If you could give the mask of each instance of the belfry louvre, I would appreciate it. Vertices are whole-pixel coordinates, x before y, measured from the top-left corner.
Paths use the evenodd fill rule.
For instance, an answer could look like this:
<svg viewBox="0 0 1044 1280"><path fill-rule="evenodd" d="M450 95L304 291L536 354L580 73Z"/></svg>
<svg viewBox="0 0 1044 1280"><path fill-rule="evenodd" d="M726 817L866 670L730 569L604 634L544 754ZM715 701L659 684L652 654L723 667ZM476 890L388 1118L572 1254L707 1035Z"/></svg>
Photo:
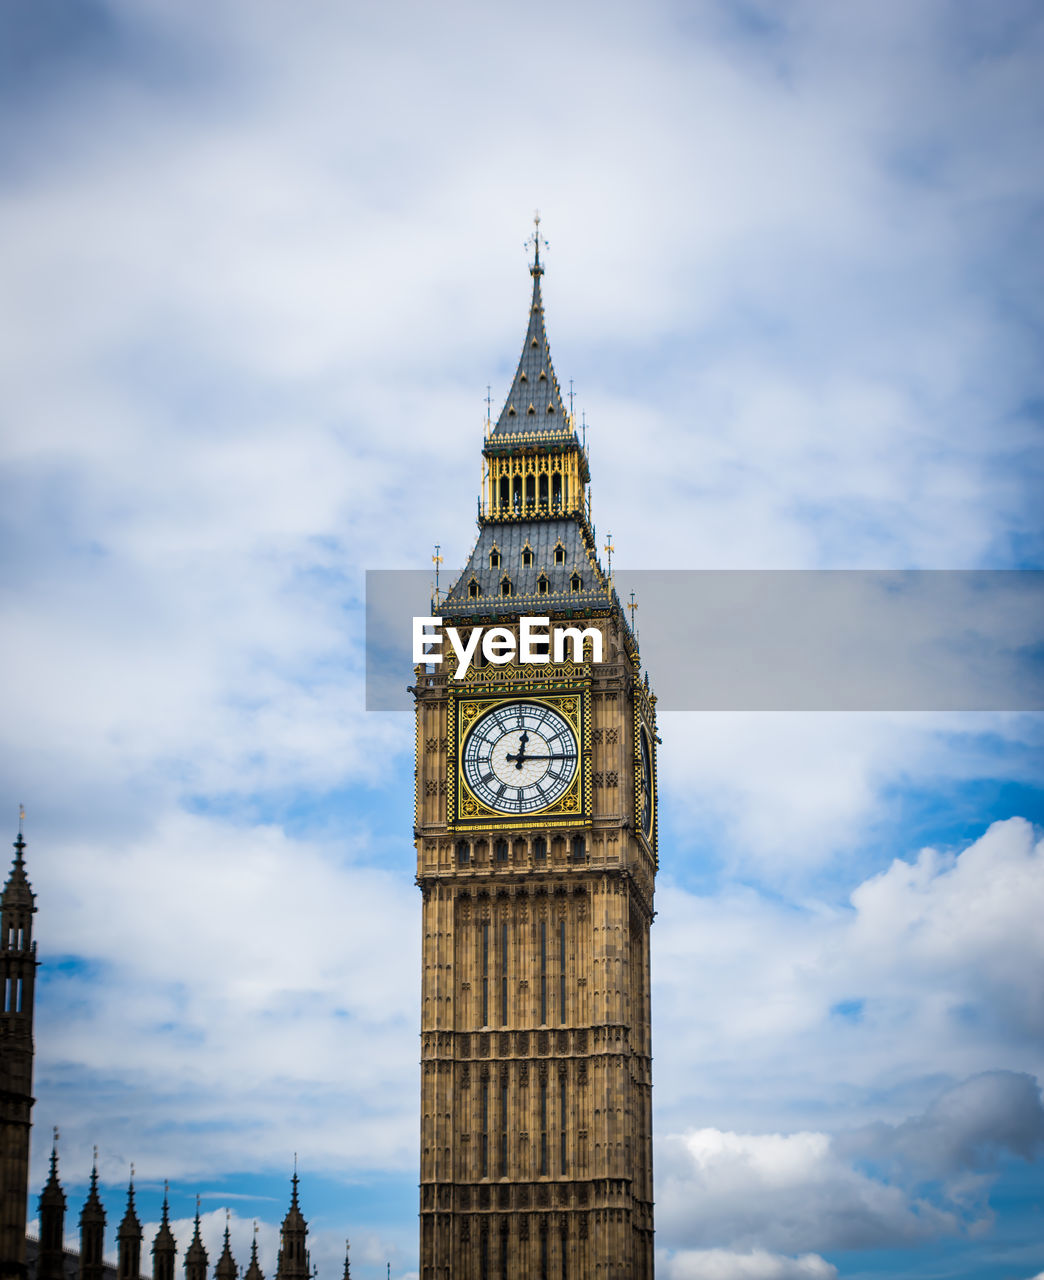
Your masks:
<svg viewBox="0 0 1044 1280"><path fill-rule="evenodd" d="M416 878L423 895L420 1270L422 1280L644 1280L653 1276L653 1239L649 935L657 857L655 699L641 673L637 642L599 556L589 517L589 464L553 370L544 321L538 224L529 319L518 367L499 419L487 427L478 537L464 572L433 610L464 633L469 626L506 626L517 635L520 616L537 616L603 632L603 661L472 666L461 681L450 678L452 663L416 667Z"/></svg>

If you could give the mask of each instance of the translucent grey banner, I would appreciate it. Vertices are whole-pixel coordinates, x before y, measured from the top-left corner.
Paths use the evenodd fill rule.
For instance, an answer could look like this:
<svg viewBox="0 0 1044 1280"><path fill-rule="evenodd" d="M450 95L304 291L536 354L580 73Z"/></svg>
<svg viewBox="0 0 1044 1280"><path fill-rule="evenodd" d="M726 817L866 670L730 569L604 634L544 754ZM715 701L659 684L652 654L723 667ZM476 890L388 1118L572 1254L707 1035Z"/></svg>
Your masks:
<svg viewBox="0 0 1044 1280"><path fill-rule="evenodd" d="M637 600L636 624L642 659L662 710L859 711L1044 711L1044 571L619 571L613 578L620 600ZM368 571L366 610L366 705L369 710L411 709L413 617L430 614L431 578L425 571ZM459 574L444 574L444 582L453 583Z"/></svg>

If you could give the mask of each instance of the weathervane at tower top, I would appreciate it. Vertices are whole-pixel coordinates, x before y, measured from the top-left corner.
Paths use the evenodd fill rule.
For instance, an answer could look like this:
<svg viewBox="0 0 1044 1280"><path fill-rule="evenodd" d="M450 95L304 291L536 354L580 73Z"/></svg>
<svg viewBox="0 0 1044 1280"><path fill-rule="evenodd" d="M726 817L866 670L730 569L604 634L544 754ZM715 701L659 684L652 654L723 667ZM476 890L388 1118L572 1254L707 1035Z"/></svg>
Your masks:
<svg viewBox="0 0 1044 1280"><path fill-rule="evenodd" d="M546 250L550 244L540 236L540 227L541 219L538 209L534 214L534 232L526 242L526 248L533 247L534 251L534 260L530 268L532 275L537 276L543 274L544 269L540 261L540 248L542 244Z"/></svg>

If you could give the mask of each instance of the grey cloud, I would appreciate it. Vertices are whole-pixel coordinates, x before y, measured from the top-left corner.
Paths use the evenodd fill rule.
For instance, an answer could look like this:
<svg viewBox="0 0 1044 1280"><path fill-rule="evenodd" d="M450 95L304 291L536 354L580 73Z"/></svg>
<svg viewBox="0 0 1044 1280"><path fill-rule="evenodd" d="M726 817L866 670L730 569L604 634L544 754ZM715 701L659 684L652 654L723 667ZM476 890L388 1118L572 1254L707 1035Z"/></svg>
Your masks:
<svg viewBox="0 0 1044 1280"><path fill-rule="evenodd" d="M1009 1153L1031 1162L1044 1145L1044 1111L1040 1088L1034 1076L1008 1071L992 1071L979 1074L957 1084L942 1094L924 1113L896 1125L876 1124L837 1139L838 1153L906 1169L918 1175L947 1179L959 1174L994 1169L1002 1154Z"/></svg>

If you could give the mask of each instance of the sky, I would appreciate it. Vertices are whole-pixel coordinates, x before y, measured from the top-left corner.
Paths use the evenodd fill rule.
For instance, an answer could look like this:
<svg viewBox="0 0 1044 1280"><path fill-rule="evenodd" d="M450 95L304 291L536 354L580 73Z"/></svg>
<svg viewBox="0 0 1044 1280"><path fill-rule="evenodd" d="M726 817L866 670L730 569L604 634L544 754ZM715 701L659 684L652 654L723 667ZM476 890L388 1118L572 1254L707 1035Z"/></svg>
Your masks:
<svg viewBox="0 0 1044 1280"><path fill-rule="evenodd" d="M504 5L247 0L13 0L0 6L0 422L2 426L2 771L12 841L22 802L39 951L31 1215L56 1127L72 1237L96 1144L112 1252L132 1164L148 1244L167 1180L182 1250L198 1195L213 1264L227 1217L240 1265L257 1221L263 1269L271 1275L296 1154L312 1258L324 1280L341 1276L346 1235L358 1280L417 1275L419 895L414 883L410 717L363 710L365 571L462 564L472 546L487 386L496 416L517 360L530 302L525 243L537 207L548 243L543 297L556 371L588 423L594 521L622 569L1042 569L1044 11L1032 3L705 0ZM764 712L747 708L660 716L660 868L652 939L657 1265L662 1280L1032 1280L1044 1274L1044 801L1040 712Z"/></svg>

